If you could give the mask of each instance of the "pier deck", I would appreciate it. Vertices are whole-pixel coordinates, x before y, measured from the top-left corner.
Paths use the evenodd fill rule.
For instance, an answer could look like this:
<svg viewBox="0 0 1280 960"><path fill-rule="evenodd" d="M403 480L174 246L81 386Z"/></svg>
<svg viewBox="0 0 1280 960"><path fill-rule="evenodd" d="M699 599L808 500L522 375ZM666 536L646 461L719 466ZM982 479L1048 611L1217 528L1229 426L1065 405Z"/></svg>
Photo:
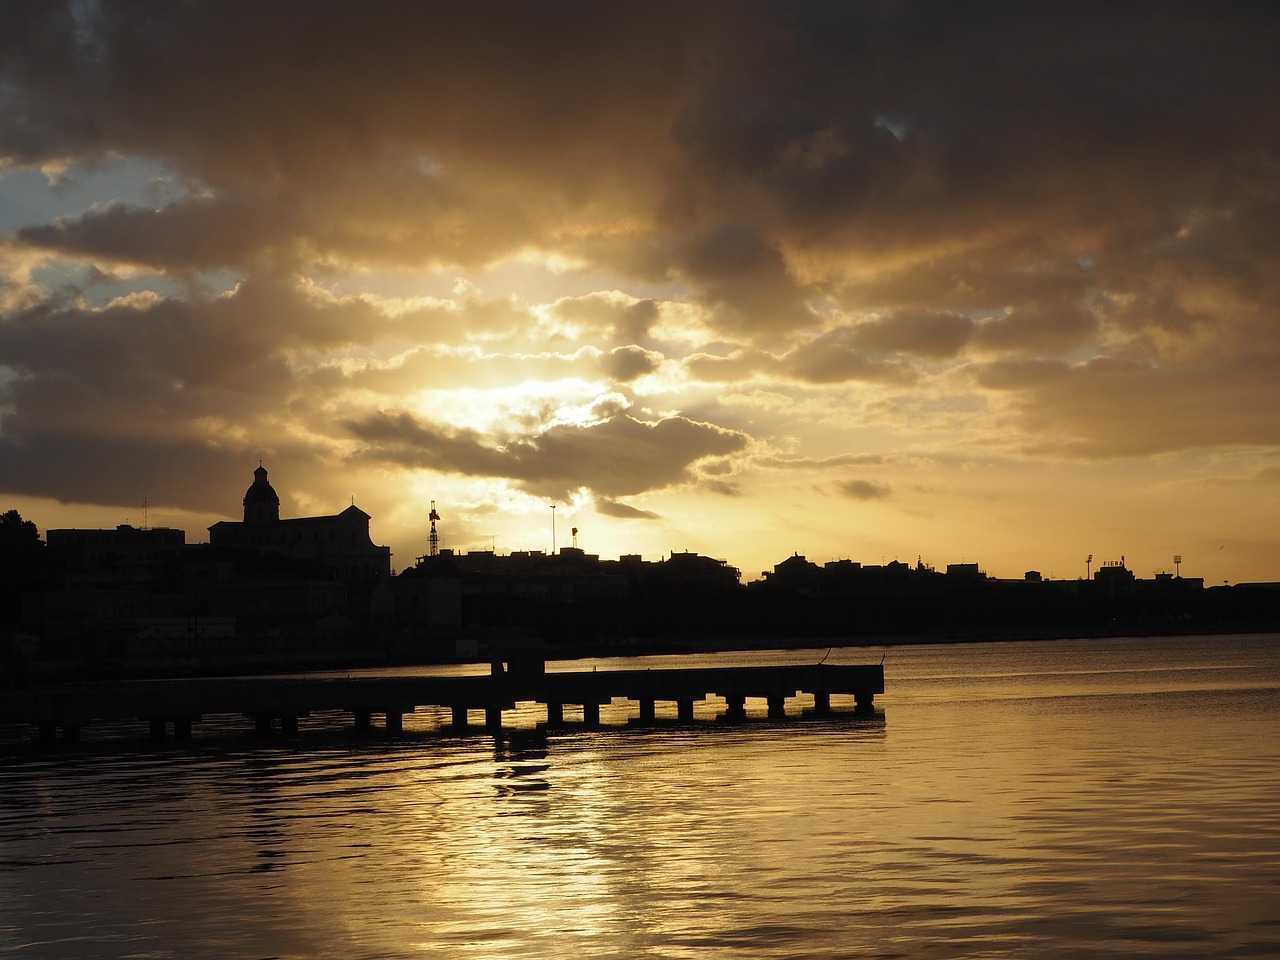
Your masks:
<svg viewBox="0 0 1280 960"><path fill-rule="evenodd" d="M207 715L230 714L251 717L259 734L269 735L273 719L284 732L296 732L299 719L320 711L350 711L357 729L368 729L373 715L383 715L388 732L401 730L403 715L425 705L451 709L454 728L466 728L471 710L484 710L488 729L501 728L501 713L527 701L546 705L548 726L562 724L564 705L581 705L585 724L599 723L599 707L618 699L637 701L641 721L653 720L655 702L675 702L680 720L693 720L693 703L715 696L725 699L727 720L744 719L747 698L765 699L770 717L784 717L786 700L805 693L813 696L816 716L829 714L832 695L853 695L858 713L873 711L874 696L885 691L882 665L803 665L632 669L585 672L545 672L541 661L530 663L495 664L488 675L389 677L284 677L111 681L51 685L0 692L0 723L35 725L43 741L53 742L61 728L64 741L76 742L81 728L96 722L138 720L149 723L153 739L163 739L168 723L179 741L191 737L191 725Z"/></svg>

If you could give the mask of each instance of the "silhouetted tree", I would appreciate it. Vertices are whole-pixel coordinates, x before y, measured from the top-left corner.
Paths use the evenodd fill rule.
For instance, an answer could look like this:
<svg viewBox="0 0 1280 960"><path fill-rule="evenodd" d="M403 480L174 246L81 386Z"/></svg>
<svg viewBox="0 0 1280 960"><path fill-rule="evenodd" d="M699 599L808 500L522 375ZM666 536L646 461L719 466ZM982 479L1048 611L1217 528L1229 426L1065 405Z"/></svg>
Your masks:
<svg viewBox="0 0 1280 960"><path fill-rule="evenodd" d="M34 522L23 519L15 508L0 514L0 623L14 623L20 618L22 591L36 588L44 583L47 571L46 549Z"/></svg>

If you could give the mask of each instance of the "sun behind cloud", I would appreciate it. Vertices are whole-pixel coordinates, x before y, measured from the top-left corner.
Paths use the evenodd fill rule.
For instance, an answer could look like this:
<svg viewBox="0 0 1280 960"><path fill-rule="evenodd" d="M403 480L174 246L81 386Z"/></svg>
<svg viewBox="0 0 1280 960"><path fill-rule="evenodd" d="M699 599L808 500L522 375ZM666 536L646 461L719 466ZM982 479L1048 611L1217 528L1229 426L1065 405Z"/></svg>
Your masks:
<svg viewBox="0 0 1280 960"><path fill-rule="evenodd" d="M153 8L72 3L12 4L0 12L0 486L42 525L114 524L140 504L193 530L235 514L246 471L265 458L296 500L331 510L358 495L399 557L421 554L423 501L448 501L457 544L542 542L541 515L554 500L578 516L584 543L602 554L698 549L752 571L790 556L973 558L1010 577L1032 567L1075 577L1085 554L1123 554L1159 569L1177 552L1205 579L1280 579L1280 431L1278 262L1276 19L1260 7L1090 5L1067 13L1000 3L969 11L922 4L477 4L451 8L317 3L251 8L199 2Z"/></svg>

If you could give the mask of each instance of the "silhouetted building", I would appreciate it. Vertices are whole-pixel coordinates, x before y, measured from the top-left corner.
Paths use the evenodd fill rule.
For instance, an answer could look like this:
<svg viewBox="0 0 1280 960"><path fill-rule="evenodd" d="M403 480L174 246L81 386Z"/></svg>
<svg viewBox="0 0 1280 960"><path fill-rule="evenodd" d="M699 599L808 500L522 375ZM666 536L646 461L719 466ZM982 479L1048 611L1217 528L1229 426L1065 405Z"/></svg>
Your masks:
<svg viewBox="0 0 1280 960"><path fill-rule="evenodd" d="M712 593L732 591L740 587L740 570L729 565L726 560L707 557L691 552L672 553L666 560L642 568L646 582L656 590L686 593Z"/></svg>
<svg viewBox="0 0 1280 960"><path fill-rule="evenodd" d="M826 579L822 568L797 553L775 565L772 571L762 571L763 584L771 588L781 589L801 594L816 593L821 589Z"/></svg>
<svg viewBox="0 0 1280 960"><path fill-rule="evenodd" d="M1094 574L1094 582L1097 588L1109 596L1114 596L1134 592L1135 576L1124 564L1123 556L1120 561L1112 561L1104 562Z"/></svg>
<svg viewBox="0 0 1280 960"><path fill-rule="evenodd" d="M25 593L22 600L22 623L55 645L46 652L61 650L57 645L70 639L107 636L116 639L130 632L139 617L167 615L181 605L180 558L185 546L185 531L171 528L141 529L125 524L112 529L51 529L45 533L50 554L62 572L61 583ZM84 646L83 651L96 650L95 641Z"/></svg>
<svg viewBox="0 0 1280 960"><path fill-rule="evenodd" d="M254 472L254 480L243 499L244 517L243 522L221 521L209 527L210 544L215 546L250 547L262 552L278 553L291 559L319 561L332 569L345 581L374 581L390 576L390 547L374 545L369 534L370 516L354 505L334 516L281 519L279 515L279 497L269 482L267 470L260 465Z"/></svg>
<svg viewBox="0 0 1280 960"><path fill-rule="evenodd" d="M1153 580L1136 580L1135 584L1141 590L1148 592L1155 592L1166 595L1201 591L1204 586L1203 578L1183 577L1168 573L1157 573Z"/></svg>
<svg viewBox="0 0 1280 960"><path fill-rule="evenodd" d="M50 551L64 570L69 582L147 582L160 576L166 566L171 566L185 545L185 530L165 528L140 529L123 523L114 529L51 529L47 531L46 540Z"/></svg>

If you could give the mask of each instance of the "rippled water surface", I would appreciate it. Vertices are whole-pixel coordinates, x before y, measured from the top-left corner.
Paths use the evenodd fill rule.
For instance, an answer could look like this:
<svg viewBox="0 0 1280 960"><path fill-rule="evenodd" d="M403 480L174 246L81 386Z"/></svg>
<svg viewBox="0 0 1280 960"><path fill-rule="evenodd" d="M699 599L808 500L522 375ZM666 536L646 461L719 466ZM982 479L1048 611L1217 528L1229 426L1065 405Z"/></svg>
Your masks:
<svg viewBox="0 0 1280 960"><path fill-rule="evenodd" d="M508 714L510 735L452 737L439 728L447 717L425 710L407 718L404 737L357 740L343 716L311 718L296 741L251 742L237 717L198 725L191 746L152 747L135 728L91 730L81 748L39 752L19 730L0 746L0 955L22 958L505 957L1280 957L1280 636L1087 641L835 650L828 662L885 661L887 691L874 718L765 720L762 702L743 726L715 722L715 703L700 705L697 723L646 729L625 723L636 705L615 704L603 730L539 734L534 706ZM701 657L699 662L813 662L824 650Z"/></svg>

